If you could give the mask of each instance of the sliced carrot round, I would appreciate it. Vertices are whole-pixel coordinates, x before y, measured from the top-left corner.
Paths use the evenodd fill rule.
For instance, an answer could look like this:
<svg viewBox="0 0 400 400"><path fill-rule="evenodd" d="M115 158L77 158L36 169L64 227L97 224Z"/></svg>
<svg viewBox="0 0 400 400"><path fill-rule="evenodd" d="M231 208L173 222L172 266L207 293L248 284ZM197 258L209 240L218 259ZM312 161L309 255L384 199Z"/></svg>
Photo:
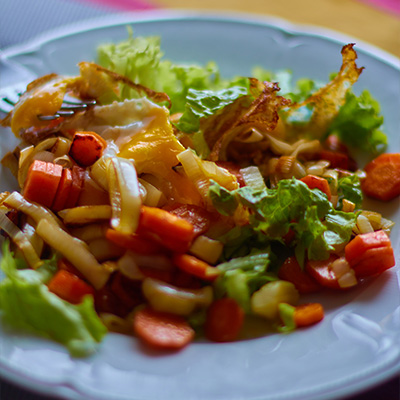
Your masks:
<svg viewBox="0 0 400 400"><path fill-rule="evenodd" d="M141 340L152 347L162 349L179 349L184 347L193 340L195 333L193 329L183 317L168 313L156 311L148 307L136 311L133 321L133 327L136 334Z"/></svg>

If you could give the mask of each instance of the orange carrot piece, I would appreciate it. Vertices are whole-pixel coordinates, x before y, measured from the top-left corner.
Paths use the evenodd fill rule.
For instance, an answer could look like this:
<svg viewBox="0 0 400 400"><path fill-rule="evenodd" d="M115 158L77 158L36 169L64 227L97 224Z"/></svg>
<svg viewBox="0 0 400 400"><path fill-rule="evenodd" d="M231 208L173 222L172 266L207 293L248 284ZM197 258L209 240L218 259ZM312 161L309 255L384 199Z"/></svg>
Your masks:
<svg viewBox="0 0 400 400"><path fill-rule="evenodd" d="M28 171L27 177L24 185L23 194L26 199L40 204L49 208L52 206L59 185L61 180L63 169L61 165L54 164L54 163L35 160L31 165Z"/></svg>
<svg viewBox="0 0 400 400"><path fill-rule="evenodd" d="M104 150L107 146L106 141L100 136L94 132L77 131L75 132L69 152L70 157L80 166L85 167L89 166L95 163L102 155Z"/></svg>
<svg viewBox="0 0 400 400"><path fill-rule="evenodd" d="M329 201L331 198L331 192L328 181L324 178L318 176L312 175L308 175L300 179L303 182L311 189L318 189L320 190L327 195Z"/></svg>
<svg viewBox="0 0 400 400"><path fill-rule="evenodd" d="M365 252L370 249L376 248L387 247L391 247L391 242L387 234L382 230L377 231L358 235L348 243L345 247L345 259L349 262L350 266L354 266L356 264L365 257Z"/></svg>
<svg viewBox="0 0 400 400"><path fill-rule="evenodd" d="M371 248L366 250L363 254L362 258L358 260L355 264L350 263L351 267L353 268L357 278L364 278L377 275L394 266L395 262L394 253L392 247L385 247Z"/></svg>
<svg viewBox="0 0 400 400"><path fill-rule="evenodd" d="M278 274L278 276L280 279L288 281L294 284L299 293L312 293L321 290L321 286L312 278L304 271L301 268L299 264L294 256L289 256L284 262L280 268Z"/></svg>
<svg viewBox="0 0 400 400"><path fill-rule="evenodd" d="M188 221L162 209L154 207L142 206L139 224L139 231L149 231L159 236L162 242L165 240L165 242L168 246L173 246L174 242L181 243L177 250L180 251L182 243L189 246L194 237L194 226Z"/></svg>
<svg viewBox="0 0 400 400"><path fill-rule="evenodd" d="M312 325L317 323L321 321L324 317L324 310L322 305L318 303L309 303L301 305L295 307L294 316L294 321L297 327L303 327Z"/></svg>
<svg viewBox="0 0 400 400"><path fill-rule="evenodd" d="M94 296L94 291L93 287L92 287L77 276L71 273L66 270L59 270L50 281L48 285L49 290L63 299L73 304L80 304L85 296L90 295Z"/></svg>
<svg viewBox="0 0 400 400"><path fill-rule="evenodd" d="M195 333L193 329L183 317L168 313L156 311L148 307L136 311L133 320L133 327L136 334L142 341L153 348L162 349L180 349L184 347L193 340Z"/></svg>
<svg viewBox="0 0 400 400"><path fill-rule="evenodd" d="M191 255L185 254L176 254L173 258L174 264L180 269L192 275L207 281L213 281L219 276L220 272L218 269L195 257Z"/></svg>
<svg viewBox="0 0 400 400"><path fill-rule="evenodd" d="M361 183L362 189L366 195L383 201L389 201L400 195L400 153L387 153L379 156L366 165L364 169L367 176Z"/></svg>
<svg viewBox="0 0 400 400"><path fill-rule="evenodd" d="M62 175L58 189L53 202L52 209L57 212L65 208L65 205L70 194L72 183L72 174L70 169L66 168L62 171Z"/></svg>
<svg viewBox="0 0 400 400"><path fill-rule="evenodd" d="M243 324L244 318L244 311L234 299L230 298L224 298L216 300L212 303L208 310L205 325L205 336L210 340L217 342L228 342L237 339Z"/></svg>
<svg viewBox="0 0 400 400"><path fill-rule="evenodd" d="M119 246L137 253L150 255L151 254L159 254L163 249L163 247L154 241L135 234L127 234L119 232L113 229L108 229L106 233L106 238L115 244Z"/></svg>
<svg viewBox="0 0 400 400"><path fill-rule="evenodd" d="M73 166L71 171L72 177L72 184L70 190L69 196L66 202L65 207L66 208L72 208L76 206L82 189L85 175L85 170L82 168L77 166Z"/></svg>

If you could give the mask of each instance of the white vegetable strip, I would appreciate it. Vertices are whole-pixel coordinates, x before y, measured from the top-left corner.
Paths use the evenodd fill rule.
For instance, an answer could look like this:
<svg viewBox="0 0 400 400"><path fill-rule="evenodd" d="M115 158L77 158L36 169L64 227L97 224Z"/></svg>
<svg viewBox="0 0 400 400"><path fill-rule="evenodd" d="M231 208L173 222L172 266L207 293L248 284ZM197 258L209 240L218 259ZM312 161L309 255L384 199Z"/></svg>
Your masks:
<svg viewBox="0 0 400 400"><path fill-rule="evenodd" d="M47 220L51 224L58 226L62 226L62 224L54 214L46 208L37 204L30 202L24 198L21 194L17 192L12 192L3 202L8 206L24 213L28 215L38 224L41 220Z"/></svg>
<svg viewBox="0 0 400 400"><path fill-rule="evenodd" d="M211 286L206 286L200 289L191 290L187 289L182 289L151 278L146 278L143 282L142 287L143 293L146 298L154 309L158 311L167 312L180 315L190 315L197 307L207 307L213 302L213 291Z"/></svg>
<svg viewBox="0 0 400 400"><path fill-rule="evenodd" d="M44 219L39 222L36 229L37 233L42 237L44 241L54 249L59 252L81 272L96 289L100 289L104 286L108 279L111 271L102 266L90 252L84 242L81 241L73 237L66 232L65 231Z"/></svg>
<svg viewBox="0 0 400 400"><path fill-rule="evenodd" d="M240 169L240 171L247 186L251 186L250 187L255 189L256 190L264 190L266 187L264 180L258 167L256 166L251 166L244 168Z"/></svg>
<svg viewBox="0 0 400 400"><path fill-rule="evenodd" d="M30 267L34 269L38 268L42 263L39 257L29 239L5 214L4 212L0 212L0 228L4 230L11 239L17 246L21 251L25 259Z"/></svg>
<svg viewBox="0 0 400 400"><path fill-rule="evenodd" d="M215 264L219 258L222 252L223 248L223 243L219 241L209 238L203 235L199 235L195 240L190 247L189 252L199 258L211 264Z"/></svg>
<svg viewBox="0 0 400 400"><path fill-rule="evenodd" d="M110 199L112 210L111 225L114 229L123 233L130 234L134 233L138 227L142 203L140 194L140 190L136 170L132 163L128 160L117 157L109 158L107 165L107 177Z"/></svg>
<svg viewBox="0 0 400 400"><path fill-rule="evenodd" d="M108 220L111 218L112 214L111 206L107 205L94 205L90 206L81 206L63 210L58 213L58 214L63 220L66 225L75 224L85 224L97 222L103 220Z"/></svg>

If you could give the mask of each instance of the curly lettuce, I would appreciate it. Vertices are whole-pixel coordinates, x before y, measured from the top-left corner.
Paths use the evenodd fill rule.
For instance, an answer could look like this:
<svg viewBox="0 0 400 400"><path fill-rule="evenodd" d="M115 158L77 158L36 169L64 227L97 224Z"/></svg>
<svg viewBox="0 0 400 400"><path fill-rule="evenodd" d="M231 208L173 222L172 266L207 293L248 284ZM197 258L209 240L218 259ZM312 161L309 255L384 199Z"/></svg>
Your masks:
<svg viewBox="0 0 400 400"><path fill-rule="evenodd" d="M37 270L28 269L22 260L16 259L10 250L7 242L4 242L2 250L1 268L7 277L0 282L0 308L2 320L9 326L21 331L52 339L66 346L72 355L78 357L85 357L95 352L98 348L99 343L107 332L106 327L102 324L93 307L93 297L86 296L81 304L73 305L63 300L49 291L46 284L51 278L56 268L55 263L47 262Z"/></svg>

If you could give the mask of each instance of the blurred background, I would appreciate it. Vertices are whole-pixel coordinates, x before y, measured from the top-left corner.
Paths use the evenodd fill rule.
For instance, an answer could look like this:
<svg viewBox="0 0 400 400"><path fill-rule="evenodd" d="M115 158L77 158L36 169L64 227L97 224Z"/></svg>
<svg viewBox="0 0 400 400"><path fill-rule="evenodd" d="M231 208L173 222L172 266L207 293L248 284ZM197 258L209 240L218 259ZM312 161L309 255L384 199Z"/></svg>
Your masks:
<svg viewBox="0 0 400 400"><path fill-rule="evenodd" d="M340 32L354 38L354 42L360 41L369 43L400 58L400 0L266 0L116 0L0 0L0 56L2 49L22 43L47 30L88 19L129 11L140 12L156 9L192 9L207 10L221 13L228 12L238 12L272 16L285 19L296 24L312 25ZM395 378L373 389L350 398L350 400L400 400L400 378ZM44 400L45 397L30 393L15 386L0 380L0 400Z"/></svg>

